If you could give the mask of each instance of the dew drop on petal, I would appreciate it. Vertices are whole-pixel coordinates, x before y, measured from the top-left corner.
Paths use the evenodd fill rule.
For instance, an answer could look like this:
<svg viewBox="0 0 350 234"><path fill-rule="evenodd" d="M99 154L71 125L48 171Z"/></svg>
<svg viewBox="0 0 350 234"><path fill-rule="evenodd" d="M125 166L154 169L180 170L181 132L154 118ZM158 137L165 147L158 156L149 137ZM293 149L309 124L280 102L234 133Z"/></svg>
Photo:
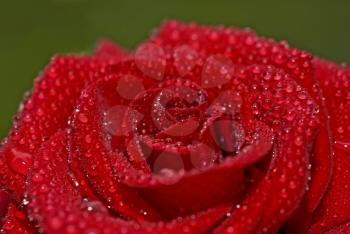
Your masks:
<svg viewBox="0 0 350 234"><path fill-rule="evenodd" d="M221 149L227 152L233 153L240 149L243 144L245 140L245 133L244 129L241 124L231 120L216 120L212 125L210 129L210 130L212 137L216 143L220 148Z"/></svg>
<svg viewBox="0 0 350 234"><path fill-rule="evenodd" d="M57 217L52 217L49 221L49 223L50 227L54 230L58 230L62 227L63 223L61 219Z"/></svg>
<svg viewBox="0 0 350 234"><path fill-rule="evenodd" d="M158 156L153 165L153 171L158 174L165 171L165 172L169 172L169 170L173 171L178 172L184 169L184 165L181 156L175 153L167 152L163 152Z"/></svg>
<svg viewBox="0 0 350 234"><path fill-rule="evenodd" d="M144 87L142 81L138 78L134 76L130 75L124 75L126 76L122 76L118 81L116 89L119 95L123 98L128 99L130 100L135 98L140 92L144 91Z"/></svg>
<svg viewBox="0 0 350 234"><path fill-rule="evenodd" d="M174 54L174 64L177 70L181 76L184 76L190 72L191 72L194 67L199 59L199 56L197 52L190 47L186 45L184 45L176 48L175 47Z"/></svg>
<svg viewBox="0 0 350 234"><path fill-rule="evenodd" d="M12 149L12 158L11 158L9 163L11 168L17 173L24 175L26 175L26 174L28 170L31 165L32 161L32 155L27 153L22 152L15 149Z"/></svg>
<svg viewBox="0 0 350 234"><path fill-rule="evenodd" d="M135 56L135 61L137 66L144 74L150 78L157 80L162 80L164 75L166 64L166 58L164 50L160 47L152 43L147 43L139 46L136 51Z"/></svg>
<svg viewBox="0 0 350 234"><path fill-rule="evenodd" d="M339 134L343 134L344 132L344 128L341 126L340 125L337 129L337 131Z"/></svg>
<svg viewBox="0 0 350 234"><path fill-rule="evenodd" d="M303 139L301 137L297 136L294 140L294 144L297 146L302 146L304 143Z"/></svg>
<svg viewBox="0 0 350 234"><path fill-rule="evenodd" d="M7 231L12 231L10 230L14 229L15 225L14 224L11 220L6 221L3 225L3 229Z"/></svg>
<svg viewBox="0 0 350 234"><path fill-rule="evenodd" d="M333 142L335 143L335 146L336 148L344 151L350 153L350 142L337 141Z"/></svg>
<svg viewBox="0 0 350 234"><path fill-rule="evenodd" d="M122 125L124 117L125 114L128 108L125 106L120 105L116 105L108 109L106 113L105 114L104 122L105 130L110 134L114 136L121 136L125 133L123 133Z"/></svg>
<svg viewBox="0 0 350 234"><path fill-rule="evenodd" d="M26 206L30 203L29 202L27 199L23 199L22 204Z"/></svg>
<svg viewBox="0 0 350 234"><path fill-rule="evenodd" d="M81 113L79 114L78 115L78 120L82 123L87 123L88 121L88 119L86 115L82 113Z"/></svg>
<svg viewBox="0 0 350 234"><path fill-rule="evenodd" d="M202 76L201 80L203 89L204 88L209 88L218 87L230 81L232 77L232 73L234 70L234 66L231 60L228 58L222 55L214 55L209 57L203 67Z"/></svg>
<svg viewBox="0 0 350 234"><path fill-rule="evenodd" d="M44 179L42 175L38 173L35 173L32 177L32 181L35 182L40 182L44 180L42 179Z"/></svg>
<svg viewBox="0 0 350 234"><path fill-rule="evenodd" d="M83 207L85 208L90 212L99 212L107 214L108 213L108 209L104 206L102 202L98 201L89 201L85 199L84 200Z"/></svg>
<svg viewBox="0 0 350 234"><path fill-rule="evenodd" d="M192 164L194 168L199 169L205 168L213 165L214 164L217 157L215 150L209 146L204 144L199 144L191 148L191 153L190 157Z"/></svg>

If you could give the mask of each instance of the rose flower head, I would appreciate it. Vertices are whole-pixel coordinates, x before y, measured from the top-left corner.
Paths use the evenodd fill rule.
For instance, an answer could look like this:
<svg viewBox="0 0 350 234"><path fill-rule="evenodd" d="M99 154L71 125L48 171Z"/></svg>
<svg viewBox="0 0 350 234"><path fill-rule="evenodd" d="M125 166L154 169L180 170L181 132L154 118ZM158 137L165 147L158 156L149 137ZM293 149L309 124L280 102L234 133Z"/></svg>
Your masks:
<svg viewBox="0 0 350 234"><path fill-rule="evenodd" d="M175 233L234 233L238 234L259 233L350 233L350 69L316 57L307 52L290 47L285 41L279 42L258 36L252 30L218 26L200 26L196 24L168 21L163 24L150 39L140 44L134 51L127 51L107 40L102 40L92 55L56 55L36 80L31 94L26 98L14 120L13 128L0 146L0 224L4 233L104 233Z"/></svg>

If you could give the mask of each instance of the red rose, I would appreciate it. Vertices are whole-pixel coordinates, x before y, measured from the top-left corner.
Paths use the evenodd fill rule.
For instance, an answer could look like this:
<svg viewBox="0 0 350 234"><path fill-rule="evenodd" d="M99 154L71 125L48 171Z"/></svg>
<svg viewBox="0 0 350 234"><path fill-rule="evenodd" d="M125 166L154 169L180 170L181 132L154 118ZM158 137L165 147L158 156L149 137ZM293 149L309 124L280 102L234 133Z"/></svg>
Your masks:
<svg viewBox="0 0 350 234"><path fill-rule="evenodd" d="M274 233L350 233L350 157L350 124L350 68L312 57L309 53L288 47L287 43L259 37L252 31L221 27L205 27L171 21L162 26L152 38L138 47L135 52L129 53L106 41L101 43L93 56L56 56L36 81L32 93L23 104L8 137L3 141L0 152L0 213L2 229L5 233Z"/></svg>

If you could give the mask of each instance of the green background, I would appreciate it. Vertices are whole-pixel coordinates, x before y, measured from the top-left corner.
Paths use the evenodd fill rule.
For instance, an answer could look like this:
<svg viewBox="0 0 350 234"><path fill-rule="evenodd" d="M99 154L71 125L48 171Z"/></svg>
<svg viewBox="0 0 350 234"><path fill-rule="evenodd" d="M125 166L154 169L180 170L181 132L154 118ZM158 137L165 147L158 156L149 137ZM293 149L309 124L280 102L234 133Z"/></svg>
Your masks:
<svg viewBox="0 0 350 234"><path fill-rule="evenodd" d="M0 0L0 138L6 135L8 129L11 125L11 116L14 115L25 91L30 90L33 80L39 72L48 62L51 56L58 52L75 52L90 51L98 39L102 37L110 38L127 48L132 48L147 37L152 29L159 25L162 20L170 18L209 24L216 24L235 25L241 27L251 27L263 35L288 40L292 46L302 48L324 57L340 62L350 62L350 1L331 0L327 1L319 0L290 1L274 0L248 0L242 1L228 0L202 1L178 0L124 0L105 1L73 0Z"/></svg>

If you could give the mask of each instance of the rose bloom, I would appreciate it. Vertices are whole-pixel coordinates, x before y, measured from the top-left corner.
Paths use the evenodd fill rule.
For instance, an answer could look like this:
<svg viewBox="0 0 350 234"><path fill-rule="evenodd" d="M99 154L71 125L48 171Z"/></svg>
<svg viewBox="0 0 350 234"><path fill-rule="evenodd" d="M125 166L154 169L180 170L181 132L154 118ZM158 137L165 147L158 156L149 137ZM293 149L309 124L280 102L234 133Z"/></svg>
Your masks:
<svg viewBox="0 0 350 234"><path fill-rule="evenodd" d="M21 106L8 137L3 140L0 150L0 219L3 233L132 233L239 233L350 233L350 120L350 69L313 56L307 52L292 48L284 41L278 42L258 36L249 29L203 26L170 21L163 24L150 39L131 52L124 50L108 41L102 41L92 55L57 55L35 81L33 90Z"/></svg>

